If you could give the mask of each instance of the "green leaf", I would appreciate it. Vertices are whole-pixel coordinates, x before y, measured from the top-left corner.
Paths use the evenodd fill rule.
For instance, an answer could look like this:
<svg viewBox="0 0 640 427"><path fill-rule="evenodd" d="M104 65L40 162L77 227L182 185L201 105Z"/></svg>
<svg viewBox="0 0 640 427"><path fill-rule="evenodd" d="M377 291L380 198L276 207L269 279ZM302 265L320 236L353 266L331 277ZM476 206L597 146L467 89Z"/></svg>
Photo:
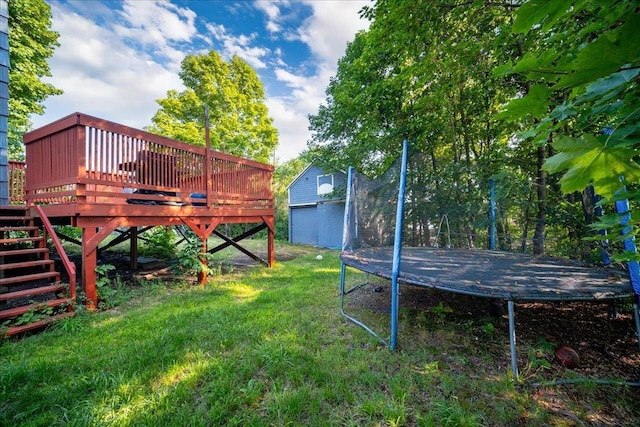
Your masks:
<svg viewBox="0 0 640 427"><path fill-rule="evenodd" d="M500 65L492 69L492 71L493 75L498 76L504 76L509 75L514 73L513 68L513 64L510 60L505 63L506 64Z"/></svg>
<svg viewBox="0 0 640 427"><path fill-rule="evenodd" d="M548 29L571 7L572 0L532 0L523 4L518 8L516 18L512 27L512 33L526 33L533 27L540 24L545 32Z"/></svg>
<svg viewBox="0 0 640 427"><path fill-rule="evenodd" d="M555 66L553 64L558 60L558 53L554 50L551 49L540 52L528 52L513 66L512 71L513 73L530 72L534 72L538 74L546 74L545 70L553 69L553 71L557 71Z"/></svg>
<svg viewBox="0 0 640 427"><path fill-rule="evenodd" d="M549 115L550 118L555 120L562 121L566 120L566 119L575 115L577 111L572 107L574 107L572 103L565 103L555 107Z"/></svg>
<svg viewBox="0 0 640 427"><path fill-rule="evenodd" d="M545 162L543 166L544 170L551 173L560 172L565 170L569 168L574 161L575 157L575 154L567 152L560 152L548 158Z"/></svg>
<svg viewBox="0 0 640 427"><path fill-rule="evenodd" d="M615 72L619 70L619 58L614 57L617 52L616 46L606 37L601 37L580 51L576 59L570 65L572 72L560 78L553 88L557 90L575 87L579 85L597 80L597 79ZM603 52L608 52L606 61L602 59Z"/></svg>
<svg viewBox="0 0 640 427"><path fill-rule="evenodd" d="M535 85L530 88L529 92L526 96L512 100L501 113L497 114L497 118L517 119L529 116L536 118L540 118L546 115L548 110L550 91L548 87L544 85Z"/></svg>
<svg viewBox="0 0 640 427"><path fill-rule="evenodd" d="M620 71L599 79L587 87L586 93L582 96L576 99L576 103L585 102L601 96L615 89L621 89L632 81L640 72L640 68Z"/></svg>
<svg viewBox="0 0 640 427"><path fill-rule="evenodd" d="M591 82L618 71L627 64L636 64L640 59L640 45L637 41L640 36L640 16L636 13L631 13L626 16L626 22L619 28L600 35L596 40L588 44L578 52L577 58L568 65L573 72L561 78L554 87L554 89L568 88Z"/></svg>
<svg viewBox="0 0 640 427"><path fill-rule="evenodd" d="M581 139L569 138L564 138L553 146L561 152L547 159L543 168L550 172L567 171L560 180L562 192L569 193L576 191L581 191L592 183L596 193L604 197L611 197L622 188L625 182L634 182L640 179L640 166L632 160L637 154L636 150L623 147L606 145L593 135L584 135ZM624 176L624 181L619 180Z"/></svg>
<svg viewBox="0 0 640 427"><path fill-rule="evenodd" d="M586 150L594 149L598 149L602 147L602 144L595 138L586 138L582 139L565 136L561 136L553 143L553 147L556 151L565 152L583 152Z"/></svg>

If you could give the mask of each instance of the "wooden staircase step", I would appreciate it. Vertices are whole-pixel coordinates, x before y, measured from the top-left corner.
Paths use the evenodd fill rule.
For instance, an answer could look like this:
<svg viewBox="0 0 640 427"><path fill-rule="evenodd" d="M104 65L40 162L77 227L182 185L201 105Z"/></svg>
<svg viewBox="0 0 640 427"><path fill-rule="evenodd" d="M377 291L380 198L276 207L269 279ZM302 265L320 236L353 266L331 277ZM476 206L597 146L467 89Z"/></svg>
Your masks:
<svg viewBox="0 0 640 427"><path fill-rule="evenodd" d="M25 211L29 208L26 205L22 204L13 204L9 205L3 205L0 209L2 211Z"/></svg>
<svg viewBox="0 0 640 427"><path fill-rule="evenodd" d="M19 243L36 242L41 241L44 239L41 235L36 237L12 238L0 238L0 244L12 244Z"/></svg>
<svg viewBox="0 0 640 427"><path fill-rule="evenodd" d="M7 256L24 255L42 253L48 253L50 249L46 248L21 248L23 249L0 250L0 257Z"/></svg>
<svg viewBox="0 0 640 427"><path fill-rule="evenodd" d="M39 295L53 292L66 291L66 286L61 284L56 284L54 285L44 286L17 291L12 292L0 293L0 301L8 301L14 299L21 298L29 296Z"/></svg>
<svg viewBox="0 0 640 427"><path fill-rule="evenodd" d="M0 212L0 221L5 222L28 222L34 220L34 216L28 216L24 215L20 216L16 215L2 215Z"/></svg>
<svg viewBox="0 0 640 427"><path fill-rule="evenodd" d="M36 226L24 225L15 225L7 226L9 225L5 226L0 226L0 232L24 231L36 231L40 229L40 228Z"/></svg>
<svg viewBox="0 0 640 427"><path fill-rule="evenodd" d="M60 283L60 272L54 271L55 261L50 258L50 251L45 242L43 227L38 226L39 222L31 213L31 209L23 206L1 206L0 211L0 277L0 289L6 292L0 293L0 324L5 323L6 327L0 327L0 337L16 335L33 330L41 329L57 320L75 315L73 309L74 299L66 297L69 293L68 286ZM22 325L10 325L29 321L31 319L36 321ZM47 310L56 314L48 315ZM12 288L14 284L19 285Z"/></svg>
<svg viewBox="0 0 640 427"><path fill-rule="evenodd" d="M4 336L10 336L18 334L32 330L41 328L61 319L71 317L75 315L75 312L71 311L62 313L25 325L10 327L4 330L0 329L0 334L4 334Z"/></svg>
<svg viewBox="0 0 640 427"><path fill-rule="evenodd" d="M61 298L44 301L39 303L10 308L4 310L0 310L0 319L4 319L16 317L26 313L31 310L36 310L41 307L45 306L50 307L56 307L60 306L64 304L71 304L73 301L67 298Z"/></svg>
<svg viewBox="0 0 640 427"><path fill-rule="evenodd" d="M56 261L49 259L42 259L40 260L25 261L21 262L7 263L0 265L0 271L7 270L12 270L24 268L38 267L42 266L42 267L54 265Z"/></svg>
<svg viewBox="0 0 640 427"><path fill-rule="evenodd" d="M48 279L54 279L59 282L60 278L60 273L56 272L42 272L44 273L31 274L13 277L0 278L0 285L8 285L18 283Z"/></svg>

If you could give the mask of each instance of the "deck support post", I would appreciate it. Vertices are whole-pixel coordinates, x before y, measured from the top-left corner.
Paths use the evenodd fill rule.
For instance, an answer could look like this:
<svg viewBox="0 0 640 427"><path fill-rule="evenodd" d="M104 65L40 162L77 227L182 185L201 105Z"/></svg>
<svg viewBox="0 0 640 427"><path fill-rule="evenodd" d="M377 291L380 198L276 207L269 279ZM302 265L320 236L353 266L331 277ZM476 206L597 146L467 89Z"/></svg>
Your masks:
<svg viewBox="0 0 640 427"><path fill-rule="evenodd" d="M207 254L208 243L207 245L208 238L203 238L205 239L201 239L201 250L199 255L201 264L201 269L198 273L197 278L200 285L204 286L206 283L208 267L207 257L208 253Z"/></svg>
<svg viewBox="0 0 640 427"><path fill-rule="evenodd" d="M268 229L267 255L268 255L267 263L269 268L272 268L275 264L275 245L274 241L275 237L275 216L263 216L262 218L264 222Z"/></svg>
<svg viewBox="0 0 640 427"><path fill-rule="evenodd" d="M90 311L97 307L98 297L97 293L96 280L97 252L97 246L93 246L88 244L91 239L95 237L98 232L97 228L93 227L84 227L82 230L82 254L83 258L82 267L82 275L83 289L85 294L87 307Z"/></svg>
<svg viewBox="0 0 640 427"><path fill-rule="evenodd" d="M275 263L275 247L274 240L275 234L272 228L268 228L268 265L270 268L274 267Z"/></svg>
<svg viewBox="0 0 640 427"><path fill-rule="evenodd" d="M138 266L138 227L129 227L130 241L130 267L132 270L136 270Z"/></svg>

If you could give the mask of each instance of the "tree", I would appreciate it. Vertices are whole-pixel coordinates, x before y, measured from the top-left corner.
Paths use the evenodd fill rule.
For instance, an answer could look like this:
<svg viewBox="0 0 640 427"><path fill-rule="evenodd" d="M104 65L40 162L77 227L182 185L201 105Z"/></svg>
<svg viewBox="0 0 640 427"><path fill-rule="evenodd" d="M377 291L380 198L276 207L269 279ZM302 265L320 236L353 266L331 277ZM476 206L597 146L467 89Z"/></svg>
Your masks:
<svg viewBox="0 0 640 427"><path fill-rule="evenodd" d="M640 16L635 1L621 1L605 6L595 0L541 2L532 0L524 3L518 10L512 30L515 35L534 35L539 41L539 49L528 50L519 61L498 69L498 73L517 74L531 83L531 90L523 97L515 99L506 107L506 117L517 118L529 115L535 118L535 125L521 135L541 147L550 141L555 154L544 163L545 170L552 173L561 172L560 185L565 194L580 191L592 185L596 193L604 198L602 203L606 206L624 197L631 199L631 218L638 219L637 203L640 199L640 193L635 190L640 179L640 164L638 160L640 140L640 46L637 41L640 37ZM620 218L605 217L605 221L594 227L620 231ZM637 232L627 230L626 237Z"/></svg>
<svg viewBox="0 0 640 427"><path fill-rule="evenodd" d="M46 59L52 56L55 48L59 46L58 41L59 34L51 29L51 8L44 0L10 0L8 4L9 16L9 44L10 64L9 87L9 109L8 150L10 159L20 160L24 158L24 152L22 144L22 135L31 128L30 114L44 114L44 108L42 104L48 96L63 93L51 84L41 81L42 77L51 76L50 69Z"/></svg>
<svg viewBox="0 0 640 427"><path fill-rule="evenodd" d="M267 162L277 144L277 131L268 115L263 87L256 73L245 61L235 56L228 62L224 61L217 52L211 51L207 54L189 55L182 61L180 76L186 88L183 92L169 90L165 99L156 100L161 107L152 118L153 125L146 130L197 145L204 145L204 111L206 105L209 110L211 128L210 139L212 148L243 157L247 157L260 161Z"/></svg>
<svg viewBox="0 0 640 427"><path fill-rule="evenodd" d="M370 30L358 34L339 63L337 74L328 87L326 102L310 120L313 138L308 145L317 163L329 170L344 170L351 165L362 172L378 175L399 155L402 139L407 138L419 158L412 171L408 219L428 233L428 224L437 223L443 213L447 213L461 245L476 245L477 227L487 228L483 205L488 193L488 178L513 164L505 159L510 155L505 126L493 118L498 106L516 93L517 87L506 78L492 76L491 69L505 61L505 49L510 8L502 5L489 6L483 1L473 1L458 5L449 1L380 0L372 7L364 10L364 16L371 20Z"/></svg>
<svg viewBox="0 0 640 427"><path fill-rule="evenodd" d="M303 153L298 157L283 163L276 166L274 174L273 191L274 195L276 218L276 238L283 240L288 240L288 187L292 182L304 169L310 163L308 159L308 153Z"/></svg>

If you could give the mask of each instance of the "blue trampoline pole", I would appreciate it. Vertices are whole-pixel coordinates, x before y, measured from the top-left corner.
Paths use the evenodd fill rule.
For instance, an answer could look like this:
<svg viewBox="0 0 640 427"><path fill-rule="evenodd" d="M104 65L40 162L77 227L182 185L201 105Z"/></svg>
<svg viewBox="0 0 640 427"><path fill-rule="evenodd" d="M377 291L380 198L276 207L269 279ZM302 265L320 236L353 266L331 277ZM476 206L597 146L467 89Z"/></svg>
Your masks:
<svg viewBox="0 0 640 427"><path fill-rule="evenodd" d="M402 162L397 204L395 238L394 239L393 263L392 267L391 284L392 293L391 298L391 324L390 349L394 350L396 346L398 323L399 297L399 290L398 277L400 269L401 259L402 236L404 209L405 187L406 183L408 148L408 143L406 139L403 142L403 147Z"/></svg>
<svg viewBox="0 0 640 427"><path fill-rule="evenodd" d="M629 277L635 296L635 300L633 305L634 313L634 318L636 330L636 335L639 347L640 347L640 316L638 304L638 300L640 299L640 268L638 262L636 260L627 262L627 268ZM633 229L633 225L629 225L631 221L629 201L625 199L623 200L616 201L616 211L621 217L620 224L624 227L622 231L623 235L631 233ZM632 236L624 239L623 245L625 250L633 253L637 253L637 249L634 237Z"/></svg>
<svg viewBox="0 0 640 427"><path fill-rule="evenodd" d="M630 216L630 208L628 199L616 201L616 212L621 215L620 225L624 227L622 231L623 234L627 234L632 232L633 226L629 224L631 219ZM636 295L640 295L640 269L637 261L631 261L627 263L628 271L631 283ZM625 251L636 253L637 251L634 237L626 237L623 243Z"/></svg>

